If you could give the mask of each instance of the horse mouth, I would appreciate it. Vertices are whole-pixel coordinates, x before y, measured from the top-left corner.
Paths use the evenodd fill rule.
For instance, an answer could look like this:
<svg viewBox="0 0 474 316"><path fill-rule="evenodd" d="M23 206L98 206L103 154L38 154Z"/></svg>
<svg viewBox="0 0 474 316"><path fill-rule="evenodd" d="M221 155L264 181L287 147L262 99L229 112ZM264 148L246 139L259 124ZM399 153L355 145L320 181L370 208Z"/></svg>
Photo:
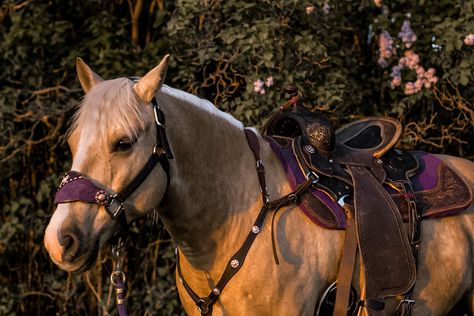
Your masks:
<svg viewBox="0 0 474 316"><path fill-rule="evenodd" d="M98 255L98 250L94 250L96 251L91 251L77 259L78 261L79 259L80 264L77 268L71 271L72 272L77 273L81 273L90 270L96 263Z"/></svg>
<svg viewBox="0 0 474 316"><path fill-rule="evenodd" d="M99 252L98 246L92 246L88 247L87 251L81 255L76 257L67 259L63 257L63 259L60 263L53 259L55 258L51 258L56 265L63 270L70 272L77 273L81 273L89 270L96 264Z"/></svg>

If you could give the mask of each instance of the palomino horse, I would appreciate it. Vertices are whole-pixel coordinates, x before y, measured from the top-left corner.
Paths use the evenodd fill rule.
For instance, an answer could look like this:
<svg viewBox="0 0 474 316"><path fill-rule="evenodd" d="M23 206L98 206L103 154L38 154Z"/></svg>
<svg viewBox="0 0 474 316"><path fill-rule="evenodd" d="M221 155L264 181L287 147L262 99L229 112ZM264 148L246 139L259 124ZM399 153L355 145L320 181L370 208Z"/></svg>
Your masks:
<svg viewBox="0 0 474 316"><path fill-rule="evenodd" d="M273 233L268 219L256 230L252 228L263 204L255 158L247 140L242 123L215 108L212 104L195 96L163 85L167 64L167 55L157 67L138 80L124 79L104 80L96 74L81 60L77 59L77 72L86 96L77 113L70 131L68 142L73 155L72 170L76 171L63 180L62 186L77 178L87 179L88 184L105 190L95 192L96 203L84 203L75 199L63 198L58 205L45 232L44 242L52 260L62 269L69 271L85 271L94 265L99 250L121 227L120 221L109 217L123 213L122 226L157 208L166 227L177 244L181 273L187 284L199 297L206 297L215 287L230 259L244 242L251 230L257 235L247 254L245 263L232 261L232 266L241 268L218 294L212 310L213 315L313 315L318 299L327 286L336 279L346 231L325 229L314 224L293 204L285 206L276 214ZM444 315L461 299L467 299L473 306L473 263L474 205L457 215L423 221L423 234L416 282L413 295L415 315ZM264 162L268 199L273 200L292 192L281 163L266 141L253 129L260 146L260 159ZM150 153L160 151L160 164L152 164L127 196L118 202L119 206L110 211L106 192L121 192L150 160ZM474 188L474 163L463 159L440 155L441 159ZM200 315L195 302L181 282L177 282L180 297L187 314ZM393 314L399 301L390 298L386 303L386 314ZM274 234L279 264L275 263L272 251L272 234ZM153 113L152 101L160 106L158 113ZM357 285L361 279L357 272L352 284ZM156 133L156 122L163 128Z"/></svg>

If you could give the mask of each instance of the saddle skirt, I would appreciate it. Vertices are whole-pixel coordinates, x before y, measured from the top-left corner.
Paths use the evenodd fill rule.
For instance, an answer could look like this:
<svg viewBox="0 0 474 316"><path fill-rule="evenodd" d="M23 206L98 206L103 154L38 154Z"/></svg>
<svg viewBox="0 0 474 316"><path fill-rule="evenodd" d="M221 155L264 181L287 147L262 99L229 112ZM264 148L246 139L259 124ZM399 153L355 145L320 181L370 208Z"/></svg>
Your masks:
<svg viewBox="0 0 474 316"><path fill-rule="evenodd" d="M423 219L454 215L467 208L472 200L472 193L467 184L450 168L434 155L421 151L414 151L410 152L416 159L419 165L409 178L417 203L417 207L421 208L421 218ZM298 202L298 206L311 221L320 226L330 229L346 229L346 218L344 210L337 202L339 198L346 195L351 197L353 189L349 181L344 181L344 175L340 175L339 179L318 174L324 180L309 189ZM312 169L298 153L302 146L300 138L290 138L279 136L266 136L267 141L280 160L285 171L292 190L296 190L298 186L306 181L306 172ZM390 195L397 206L404 221L409 222L409 207L406 197L386 182L383 186ZM398 150L384 154L383 158L389 160L391 156L400 155L404 152ZM321 184L321 182L329 183L329 185ZM320 161L325 161L320 156Z"/></svg>

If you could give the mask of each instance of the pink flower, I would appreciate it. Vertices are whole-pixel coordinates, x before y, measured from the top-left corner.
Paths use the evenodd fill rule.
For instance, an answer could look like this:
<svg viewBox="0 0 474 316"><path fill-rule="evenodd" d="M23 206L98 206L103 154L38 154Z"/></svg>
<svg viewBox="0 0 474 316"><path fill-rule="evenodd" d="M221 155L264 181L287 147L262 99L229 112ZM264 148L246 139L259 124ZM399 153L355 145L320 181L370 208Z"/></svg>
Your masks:
<svg viewBox="0 0 474 316"><path fill-rule="evenodd" d="M265 86L270 87L274 84L274 81L272 76L270 76L266 78L265 82Z"/></svg>
<svg viewBox="0 0 474 316"><path fill-rule="evenodd" d="M379 55L378 63L381 67L385 67L384 68L388 66L386 59L390 58L393 54L394 53L393 42L392 38L389 33L385 30L380 33L380 34L378 38L378 42L380 57Z"/></svg>
<svg viewBox="0 0 474 316"><path fill-rule="evenodd" d="M254 82L254 91L261 94L265 94L264 84L265 84L263 80L259 79L255 81Z"/></svg>
<svg viewBox="0 0 474 316"><path fill-rule="evenodd" d="M438 78L436 75L435 77L436 69L432 68L429 68L425 73L425 80L431 84L435 84L438 82ZM426 83L425 86L426 88Z"/></svg>
<svg viewBox="0 0 474 316"><path fill-rule="evenodd" d="M415 86L413 82L407 82L406 84L405 82L405 87L404 91L405 95L410 95L415 93Z"/></svg>
<svg viewBox="0 0 474 316"><path fill-rule="evenodd" d="M470 46L474 45L474 34L470 34L468 35L464 38L464 42L465 44Z"/></svg>
<svg viewBox="0 0 474 316"><path fill-rule="evenodd" d="M418 65L415 67L416 75L417 73L417 78L420 79L425 77L425 70L422 65Z"/></svg>
<svg viewBox="0 0 474 316"><path fill-rule="evenodd" d="M414 84L415 91L418 92L422 90L420 89L422 89L424 85L424 81L426 80L423 79L417 79Z"/></svg>
<svg viewBox="0 0 474 316"><path fill-rule="evenodd" d="M419 62L419 56L412 50L407 50L404 55L405 55L404 65L409 68L411 69L415 69Z"/></svg>
<svg viewBox="0 0 474 316"><path fill-rule="evenodd" d="M382 5L382 0L375 0L373 1L375 5L376 6L380 8Z"/></svg>
<svg viewBox="0 0 474 316"><path fill-rule="evenodd" d="M310 4L306 7L306 14L309 15L315 12L315 8L316 9L314 5Z"/></svg>

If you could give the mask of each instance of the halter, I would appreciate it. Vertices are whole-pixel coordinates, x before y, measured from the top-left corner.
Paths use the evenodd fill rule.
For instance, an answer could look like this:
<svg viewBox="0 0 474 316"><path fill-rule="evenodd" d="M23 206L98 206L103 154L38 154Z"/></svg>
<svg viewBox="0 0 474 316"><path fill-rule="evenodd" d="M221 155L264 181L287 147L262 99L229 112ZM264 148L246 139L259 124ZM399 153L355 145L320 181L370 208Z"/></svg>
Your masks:
<svg viewBox="0 0 474 316"><path fill-rule="evenodd" d="M155 97L151 101L153 108L157 133L157 141L151 154L149 159L135 177L120 191L116 193L99 182L76 171L72 170L66 173L61 182L57 190L54 202L56 204L73 202L78 201L96 204L104 207L111 218L120 222L120 230L117 235L125 235L128 230L129 225L127 221L124 206L126 201L144 181L159 161L167 177L167 184L166 188L168 188L170 180L170 176L169 171L170 167L169 160L174 158L167 137L165 126L165 116Z"/></svg>

